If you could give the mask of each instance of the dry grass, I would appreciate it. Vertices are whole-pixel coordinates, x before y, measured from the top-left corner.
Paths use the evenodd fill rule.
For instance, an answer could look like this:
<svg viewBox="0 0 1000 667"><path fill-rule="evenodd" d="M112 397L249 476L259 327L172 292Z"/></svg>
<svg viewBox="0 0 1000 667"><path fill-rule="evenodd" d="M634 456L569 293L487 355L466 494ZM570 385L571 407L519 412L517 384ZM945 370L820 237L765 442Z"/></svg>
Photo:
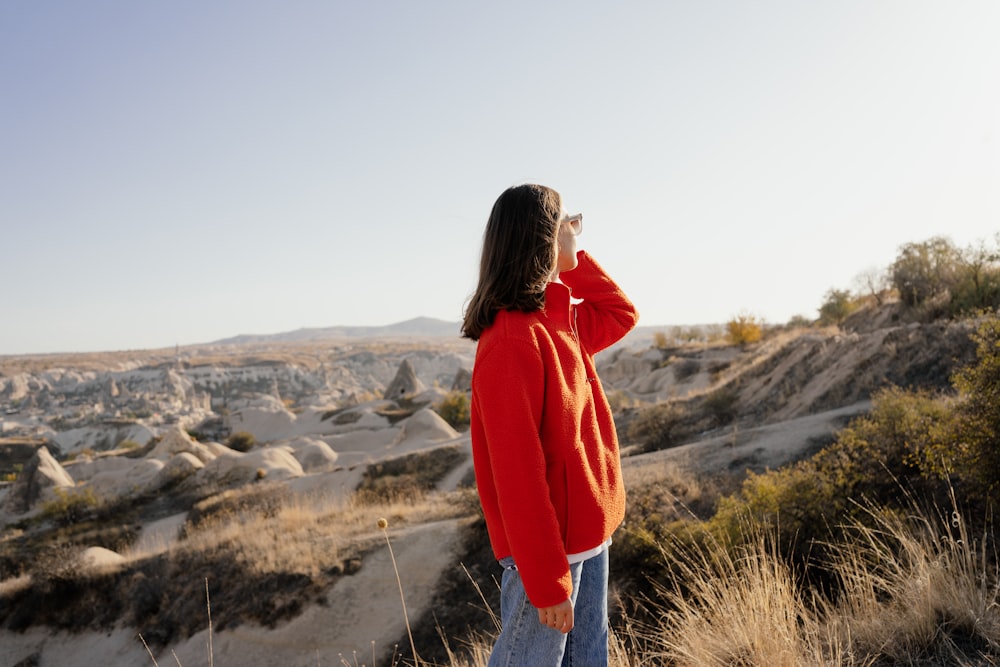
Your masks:
<svg viewBox="0 0 1000 667"><path fill-rule="evenodd" d="M684 543L665 556L677 560L676 579L667 586L661 585L661 592L669 604L658 627L646 628L654 660L680 665L766 665L776 667L835 664L825 658L820 621L804 601L791 572L762 532L749 528L754 534L747 546L732 550L721 544L712 543L707 547L693 547Z"/></svg>
<svg viewBox="0 0 1000 667"><path fill-rule="evenodd" d="M663 557L673 560L675 577L660 589L665 606L650 610L658 622L643 628L638 639L648 647L641 664L794 666L799 665L1000 665L1000 595L997 554L990 547L992 535L972 536L957 511L945 516L914 511L907 516L870 509L873 525L853 524L855 539L832 550L837 556L829 566L842 587L833 601L802 585L776 550L777 535L754 525L744 527L749 536L738 549L715 541L680 540L663 549Z"/></svg>
<svg viewBox="0 0 1000 667"><path fill-rule="evenodd" d="M858 653L883 656L894 662L905 662L929 655L953 664L960 664L972 658L964 654L987 651L994 656L1000 655L1000 593L997 555L989 549L990 535L972 535L967 524L957 510L946 516L923 513L903 514L870 510L873 526L858 526L852 543L834 552L837 560L831 565L841 581L845 596L828 611L830 626L847 628Z"/></svg>
<svg viewBox="0 0 1000 667"><path fill-rule="evenodd" d="M199 521L196 525L188 524L185 540L173 548L190 552L212 552L224 549L249 572L258 573L294 572L313 575L330 568L337 568L345 557L377 541L378 535L373 529L371 518L375 513L385 514L395 524L416 524L461 516L468 504L460 500L464 493L423 495L408 494L398 501L390 498L379 504L366 494L362 502L355 497L345 501L321 496L284 498L272 503L240 503L241 498L254 493L254 486L224 493L225 508Z"/></svg>

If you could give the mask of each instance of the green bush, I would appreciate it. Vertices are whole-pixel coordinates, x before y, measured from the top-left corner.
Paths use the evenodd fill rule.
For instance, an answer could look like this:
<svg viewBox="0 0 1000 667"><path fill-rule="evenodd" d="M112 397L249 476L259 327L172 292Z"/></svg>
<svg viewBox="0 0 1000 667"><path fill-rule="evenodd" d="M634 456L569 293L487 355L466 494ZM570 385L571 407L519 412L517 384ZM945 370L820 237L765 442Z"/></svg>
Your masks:
<svg viewBox="0 0 1000 667"><path fill-rule="evenodd" d="M951 311L953 315L969 313L984 309L990 309L1000 305L1000 251L988 248L983 242L970 247L962 253L962 264L958 279L952 289L951 302Z"/></svg>
<svg viewBox="0 0 1000 667"><path fill-rule="evenodd" d="M737 393L732 389L728 387L721 387L706 396L704 400L704 407L708 413L718 425L722 426L733 422L738 415L739 405L738 406L739 397Z"/></svg>
<svg viewBox="0 0 1000 667"><path fill-rule="evenodd" d="M231 434L226 440L225 445L234 450L241 452L247 452L257 444L255 436L251 433L242 431Z"/></svg>
<svg viewBox="0 0 1000 667"><path fill-rule="evenodd" d="M831 289L825 294L824 301L819 310L820 316L820 323L824 325L839 324L851 314L857 310L858 306L858 302L852 296L850 291Z"/></svg>
<svg viewBox="0 0 1000 667"><path fill-rule="evenodd" d="M454 428L458 428L466 426L470 423L470 403L469 398L466 392L456 390L448 393L439 403L434 406L434 410L447 422Z"/></svg>
<svg viewBox="0 0 1000 667"><path fill-rule="evenodd" d="M889 270L891 283L898 292L903 303L909 306L921 306L940 294L951 290L957 282L960 269L960 252L946 237L935 237L926 241L906 244L900 248L899 254Z"/></svg>
<svg viewBox="0 0 1000 667"><path fill-rule="evenodd" d="M41 518L54 521L57 525L66 526L76 523L92 515L101 506L101 502L92 488L86 487L69 491L60 487L54 490L56 498L43 503L40 514Z"/></svg>
<svg viewBox="0 0 1000 667"><path fill-rule="evenodd" d="M955 474L974 485L978 494L985 498L992 497L1000 488L1000 319L992 317L985 320L973 335L976 346L977 362L959 370L953 378L953 384L958 392L952 419L942 421L924 455L924 465L942 474Z"/></svg>

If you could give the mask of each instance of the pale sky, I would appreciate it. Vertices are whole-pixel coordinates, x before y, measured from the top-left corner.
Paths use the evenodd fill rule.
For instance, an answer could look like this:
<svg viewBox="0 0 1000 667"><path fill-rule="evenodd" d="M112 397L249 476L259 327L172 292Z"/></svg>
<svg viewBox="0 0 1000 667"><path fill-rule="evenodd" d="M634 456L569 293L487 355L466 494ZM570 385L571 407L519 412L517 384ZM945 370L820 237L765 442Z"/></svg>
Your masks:
<svg viewBox="0 0 1000 667"><path fill-rule="evenodd" d="M742 311L779 324L799 314L814 318L827 290L849 288L857 273L890 265L901 245L945 234L960 246L993 238L1000 224L1000 1L920 0L557 2L321 1L3 0L0 17L0 354L137 349L207 342L242 333L273 333L307 327L390 324L422 315L457 322L475 285L483 226L494 200L508 185L537 181L561 191L567 210L585 213L581 242L633 298L644 326L724 322Z"/></svg>

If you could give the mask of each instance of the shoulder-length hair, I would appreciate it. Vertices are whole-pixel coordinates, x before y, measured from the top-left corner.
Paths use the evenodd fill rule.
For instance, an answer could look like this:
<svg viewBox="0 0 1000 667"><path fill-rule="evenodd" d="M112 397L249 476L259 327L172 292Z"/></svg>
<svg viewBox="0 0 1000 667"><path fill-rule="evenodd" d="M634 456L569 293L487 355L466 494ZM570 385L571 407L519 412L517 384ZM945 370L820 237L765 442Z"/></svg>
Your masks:
<svg viewBox="0 0 1000 667"><path fill-rule="evenodd" d="M493 324L497 313L501 310L535 311L544 307L545 289L557 260L557 237L561 212L561 199L556 191L541 185L527 184L512 187L503 192L493 206L484 234L478 285L468 304L461 331L464 337L477 341L484 330Z"/></svg>

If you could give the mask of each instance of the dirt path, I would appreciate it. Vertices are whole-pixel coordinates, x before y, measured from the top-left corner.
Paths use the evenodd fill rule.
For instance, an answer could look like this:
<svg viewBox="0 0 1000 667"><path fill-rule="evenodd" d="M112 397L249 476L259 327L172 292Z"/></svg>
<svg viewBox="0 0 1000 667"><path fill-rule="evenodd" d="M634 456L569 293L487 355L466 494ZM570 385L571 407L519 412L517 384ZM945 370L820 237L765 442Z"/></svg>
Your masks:
<svg viewBox="0 0 1000 667"><path fill-rule="evenodd" d="M359 664L372 664L372 650L380 660L406 632L398 585L389 551L387 547L368 555L359 573L341 580L329 591L327 606L312 606L296 618L274 629L245 626L215 634L212 639L216 664L251 665L258 667L315 667L319 665L341 665L341 655L350 665ZM441 572L452 563L459 536L459 519L414 526L402 531L388 530L398 568L410 622L417 620L429 604ZM209 634L206 629L173 649L184 666L205 664ZM157 657L159 664L175 664L169 650ZM404 652L411 654L407 645Z"/></svg>
<svg viewBox="0 0 1000 667"><path fill-rule="evenodd" d="M369 554L358 573L340 580L329 592L327 606L312 605L294 619L273 629L246 625L211 635L215 665L242 665L258 667L328 667L346 665L363 664L372 665L372 647L380 661L406 631L396 576L387 547ZM0 665L32 664L45 665L100 665L104 667L132 667L154 665L133 628L108 632L68 634L37 627L22 633L0 630ZM416 622L430 602L442 571L453 564L461 520L448 520L388 531L399 571L410 622ZM209 633L207 629L179 644L156 653L158 665L176 665L178 659L182 667L195 667L208 664ZM401 647L410 656L409 646Z"/></svg>

